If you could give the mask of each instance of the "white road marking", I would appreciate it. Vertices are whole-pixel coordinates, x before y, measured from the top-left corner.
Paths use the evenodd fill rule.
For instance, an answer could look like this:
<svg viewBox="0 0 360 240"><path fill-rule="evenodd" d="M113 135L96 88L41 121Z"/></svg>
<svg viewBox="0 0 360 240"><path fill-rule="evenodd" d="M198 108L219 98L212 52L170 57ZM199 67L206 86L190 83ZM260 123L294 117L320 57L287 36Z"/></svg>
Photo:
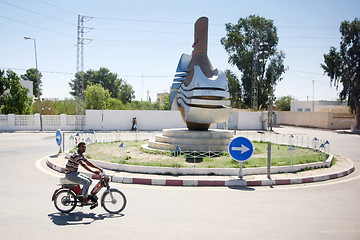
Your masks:
<svg viewBox="0 0 360 240"><path fill-rule="evenodd" d="M35 166L41 171L47 174L57 177L61 177L62 175L58 173L57 173L53 170L49 169L51 168L45 169L41 166L41 162L47 159L49 157L44 157L36 161Z"/></svg>

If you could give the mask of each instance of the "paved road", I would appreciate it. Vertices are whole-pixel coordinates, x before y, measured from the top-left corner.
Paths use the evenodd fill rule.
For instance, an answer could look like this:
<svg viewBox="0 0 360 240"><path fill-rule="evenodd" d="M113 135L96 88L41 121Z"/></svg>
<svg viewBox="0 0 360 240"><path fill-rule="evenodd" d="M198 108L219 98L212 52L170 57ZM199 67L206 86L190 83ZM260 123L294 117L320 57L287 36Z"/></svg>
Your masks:
<svg viewBox="0 0 360 240"><path fill-rule="evenodd" d="M359 188L360 180L360 157L358 153L360 144L360 136L356 135L339 134L329 131L286 127L274 129L280 132L298 134L308 134L331 141L331 151L355 160L357 170L348 177L316 184L290 186L245 188L234 189L222 187L215 188L169 187L113 184L113 186L122 190L128 198L128 206L121 215L108 215L101 207L91 211L87 207L69 215L62 215L58 213L50 199L60 175L48 169L37 160L56 152L55 133L0 133L1 188L0 193L0 235L0 239L67 239L74 237L93 239L97 238L142 239L360 239L360 192Z"/></svg>

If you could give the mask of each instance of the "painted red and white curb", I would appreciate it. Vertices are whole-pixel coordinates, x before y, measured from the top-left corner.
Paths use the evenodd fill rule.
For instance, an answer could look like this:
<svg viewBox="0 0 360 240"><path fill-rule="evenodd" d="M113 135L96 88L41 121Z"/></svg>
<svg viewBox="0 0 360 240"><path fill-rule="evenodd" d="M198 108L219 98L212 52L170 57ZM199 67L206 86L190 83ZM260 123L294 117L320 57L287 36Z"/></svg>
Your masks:
<svg viewBox="0 0 360 240"><path fill-rule="evenodd" d="M355 167L353 163L349 169L336 173L331 174L300 178L279 179L269 180L246 180L240 179L218 180L208 180L170 179L144 178L130 177L112 176L112 181L114 182L128 184L157 185L160 186L189 186L193 187L208 186L219 186L238 187L261 186L287 185L296 184L301 184L319 182L343 177L348 175L355 171ZM56 171L61 173L65 173L65 168L58 166L54 164L48 159L46 163L48 167ZM87 174L94 179L98 179L98 175L93 174L91 175Z"/></svg>

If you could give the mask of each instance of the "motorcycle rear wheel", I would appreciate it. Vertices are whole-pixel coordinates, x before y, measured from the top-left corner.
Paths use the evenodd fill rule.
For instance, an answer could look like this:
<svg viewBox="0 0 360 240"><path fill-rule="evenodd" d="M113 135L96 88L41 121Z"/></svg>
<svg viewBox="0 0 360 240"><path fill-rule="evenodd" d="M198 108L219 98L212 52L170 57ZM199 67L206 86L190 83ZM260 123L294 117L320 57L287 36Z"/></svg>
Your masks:
<svg viewBox="0 0 360 240"><path fill-rule="evenodd" d="M77 199L75 193L66 189L64 189L59 191L58 191L54 197L54 204L57 210L58 210L63 213L69 213L74 210L77 204Z"/></svg>

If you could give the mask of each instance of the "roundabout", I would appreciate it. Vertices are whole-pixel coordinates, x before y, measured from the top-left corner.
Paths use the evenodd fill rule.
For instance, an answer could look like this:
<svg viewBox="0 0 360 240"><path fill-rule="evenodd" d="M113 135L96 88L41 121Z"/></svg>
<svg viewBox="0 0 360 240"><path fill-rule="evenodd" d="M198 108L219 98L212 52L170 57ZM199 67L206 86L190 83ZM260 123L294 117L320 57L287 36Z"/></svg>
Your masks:
<svg viewBox="0 0 360 240"><path fill-rule="evenodd" d="M270 179L268 179L266 174L261 174L247 175L242 179L232 176L187 175L181 176L173 176L150 174L145 174L126 172L120 172L116 168L119 164L113 164L91 160L98 166L111 170L113 170L108 173L113 175L112 180L114 182L128 184L156 185L161 186L190 186L194 187L207 186L247 187L250 186L269 186L280 185L303 184L318 182L344 177L355 171L355 165L351 160L341 157L335 166L327 168L323 168L309 171L305 171L293 173L284 173L272 174ZM58 172L63 173L65 172L64 166L67 161L65 154L61 154L56 157L49 157L46 162L46 165L50 168ZM95 178L98 176L93 175L90 177Z"/></svg>

